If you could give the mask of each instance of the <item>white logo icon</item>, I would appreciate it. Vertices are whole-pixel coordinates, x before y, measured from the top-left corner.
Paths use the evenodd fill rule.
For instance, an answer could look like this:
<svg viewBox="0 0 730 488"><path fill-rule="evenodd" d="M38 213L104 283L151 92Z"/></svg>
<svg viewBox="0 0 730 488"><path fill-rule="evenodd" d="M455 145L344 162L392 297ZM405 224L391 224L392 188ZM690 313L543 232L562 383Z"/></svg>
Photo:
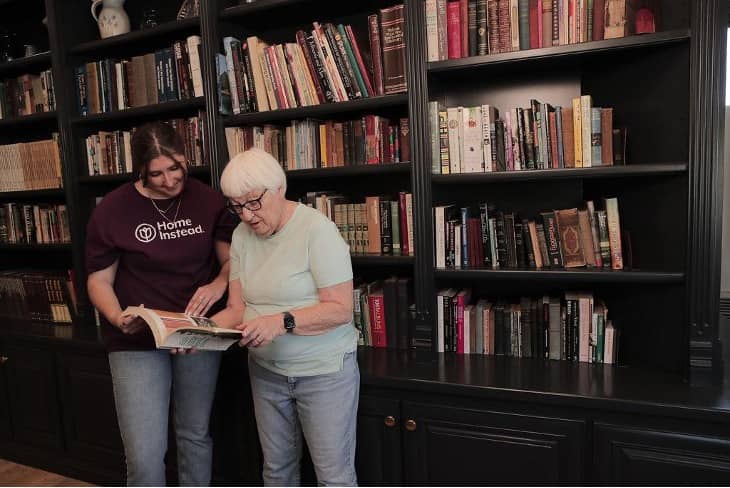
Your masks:
<svg viewBox="0 0 730 488"><path fill-rule="evenodd" d="M135 230L135 236L139 241L144 243L148 243L156 238L157 233L156 229L151 224L144 223L137 226Z"/></svg>

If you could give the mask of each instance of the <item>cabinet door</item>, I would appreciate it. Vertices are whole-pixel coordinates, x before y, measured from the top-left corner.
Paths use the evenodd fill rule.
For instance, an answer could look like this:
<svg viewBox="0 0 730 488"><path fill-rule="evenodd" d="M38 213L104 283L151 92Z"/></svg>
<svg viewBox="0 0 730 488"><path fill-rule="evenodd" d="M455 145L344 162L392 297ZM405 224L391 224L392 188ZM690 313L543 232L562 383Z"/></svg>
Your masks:
<svg viewBox="0 0 730 488"><path fill-rule="evenodd" d="M83 352L65 351L59 354L58 375L61 395L64 407L63 423L66 435L68 455L78 459L82 459L99 468L106 468L123 476L124 458L122 444L116 416L111 375L106 354L102 352Z"/></svg>
<svg viewBox="0 0 730 488"><path fill-rule="evenodd" d="M8 384L8 393L12 423L12 437L15 442L36 447L61 449L62 445L62 434L60 420L57 387L54 368L54 352L31 343L16 342L8 342L5 347L7 360L3 367L6 371Z"/></svg>
<svg viewBox="0 0 730 488"><path fill-rule="evenodd" d="M362 485L375 485L379 484L396 485L402 482L400 430L400 402L396 400L366 395L361 395L358 410L358 419L356 461L356 466L358 477L358 483Z"/></svg>
<svg viewBox="0 0 730 488"><path fill-rule="evenodd" d="M7 361L7 354L1 342L0 345L0 441L6 441L10 439L11 428L10 415L6 369L5 364Z"/></svg>
<svg viewBox="0 0 730 488"><path fill-rule="evenodd" d="M584 467L585 425L583 421L547 417L500 411L473 410L403 402L405 467L406 483L451 485L456 484L491 484L565 482L583 480Z"/></svg>
<svg viewBox="0 0 730 488"><path fill-rule="evenodd" d="M663 431L601 423L595 423L594 471L599 480L612 484L625 482L636 483L644 482L674 484L704 484L720 482L726 484L730 482L730 438L702 436L676 432Z"/></svg>

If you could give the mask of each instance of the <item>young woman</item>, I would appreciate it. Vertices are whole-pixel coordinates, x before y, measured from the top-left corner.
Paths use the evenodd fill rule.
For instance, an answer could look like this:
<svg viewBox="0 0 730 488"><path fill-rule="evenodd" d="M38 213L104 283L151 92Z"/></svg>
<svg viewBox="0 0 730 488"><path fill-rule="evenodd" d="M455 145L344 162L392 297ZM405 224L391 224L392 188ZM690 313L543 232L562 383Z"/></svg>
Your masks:
<svg viewBox="0 0 730 488"><path fill-rule="evenodd" d="M172 397L180 485L208 485L211 477L212 442L209 432L209 420L220 361L220 353L156 350L150 330L138 318L122 315L123 308L132 305L203 315L223 296L227 288L231 234L237 222L226 212L224 196L197 180L188 178L183 142L171 126L157 121L138 128L132 138L132 156L138 178L109 193L96 208L88 224L86 250L89 297L102 316L102 335L109 356L118 420L126 455L128 485L166 485L164 458L167 449L169 404Z"/></svg>

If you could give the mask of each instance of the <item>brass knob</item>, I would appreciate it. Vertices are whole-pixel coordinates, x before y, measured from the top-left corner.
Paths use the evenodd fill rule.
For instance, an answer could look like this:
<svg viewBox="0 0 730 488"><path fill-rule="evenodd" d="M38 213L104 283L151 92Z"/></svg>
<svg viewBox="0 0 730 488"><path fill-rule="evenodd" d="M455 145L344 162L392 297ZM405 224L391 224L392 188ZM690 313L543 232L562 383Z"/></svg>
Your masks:
<svg viewBox="0 0 730 488"><path fill-rule="evenodd" d="M385 416L384 422L385 426L389 427L390 428L394 427L396 423L396 420L394 416L390 416L390 415L386 417Z"/></svg>
<svg viewBox="0 0 730 488"><path fill-rule="evenodd" d="M408 419L405 423L405 427L407 431L411 432L415 431L417 426L416 422L412 419Z"/></svg>
<svg viewBox="0 0 730 488"><path fill-rule="evenodd" d="M0 364L4 364L10 359L7 356L0 356Z"/></svg>

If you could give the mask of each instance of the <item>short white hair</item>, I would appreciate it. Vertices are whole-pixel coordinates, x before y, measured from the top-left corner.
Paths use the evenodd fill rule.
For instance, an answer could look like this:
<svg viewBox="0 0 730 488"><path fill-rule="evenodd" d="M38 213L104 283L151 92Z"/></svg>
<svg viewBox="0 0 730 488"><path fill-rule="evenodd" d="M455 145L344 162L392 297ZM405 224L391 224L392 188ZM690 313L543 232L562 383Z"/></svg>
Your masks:
<svg viewBox="0 0 730 488"><path fill-rule="evenodd" d="M261 189L274 190L281 188L286 192L286 176L278 161L270 153L258 148L251 148L234 156L228 163L222 173L220 183L222 191L227 198L238 198L250 192Z"/></svg>

